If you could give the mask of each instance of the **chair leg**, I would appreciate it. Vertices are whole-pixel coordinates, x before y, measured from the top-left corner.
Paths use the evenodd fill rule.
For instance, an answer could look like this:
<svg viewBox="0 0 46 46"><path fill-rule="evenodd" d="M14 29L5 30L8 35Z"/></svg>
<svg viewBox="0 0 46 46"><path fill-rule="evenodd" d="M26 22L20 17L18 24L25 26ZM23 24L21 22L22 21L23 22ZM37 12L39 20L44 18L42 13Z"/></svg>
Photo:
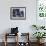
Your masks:
<svg viewBox="0 0 46 46"><path fill-rule="evenodd" d="M5 40L5 46L7 46L7 42Z"/></svg>

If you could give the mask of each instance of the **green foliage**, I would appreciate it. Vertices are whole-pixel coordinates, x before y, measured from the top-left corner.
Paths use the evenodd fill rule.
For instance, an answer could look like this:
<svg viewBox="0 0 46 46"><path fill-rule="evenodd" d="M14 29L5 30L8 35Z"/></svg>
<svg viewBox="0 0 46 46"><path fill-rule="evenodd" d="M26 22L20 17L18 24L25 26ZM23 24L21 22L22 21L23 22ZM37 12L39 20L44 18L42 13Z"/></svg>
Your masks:
<svg viewBox="0 0 46 46"><path fill-rule="evenodd" d="M38 27L35 25L33 25L31 26L36 28L36 30L38 30Z"/></svg>
<svg viewBox="0 0 46 46"><path fill-rule="evenodd" d="M37 39L42 39L45 35L46 37L46 33L44 32L36 32L33 34Z"/></svg>
<svg viewBox="0 0 46 46"><path fill-rule="evenodd" d="M44 29L45 29L45 26L39 26L39 27L36 25L31 25L37 29L35 30Z"/></svg>
<svg viewBox="0 0 46 46"><path fill-rule="evenodd" d="M41 26L40 29L44 29L45 27L46 26Z"/></svg>

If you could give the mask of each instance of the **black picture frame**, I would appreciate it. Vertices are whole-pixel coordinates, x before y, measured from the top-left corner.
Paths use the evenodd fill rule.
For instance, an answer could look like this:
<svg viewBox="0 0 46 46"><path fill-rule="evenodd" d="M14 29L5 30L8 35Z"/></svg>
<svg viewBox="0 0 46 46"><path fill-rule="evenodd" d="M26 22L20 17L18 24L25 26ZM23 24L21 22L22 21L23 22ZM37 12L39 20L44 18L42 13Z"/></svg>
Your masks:
<svg viewBox="0 0 46 46"><path fill-rule="evenodd" d="M10 10L10 19L13 20L25 20L26 18L26 7L11 7Z"/></svg>

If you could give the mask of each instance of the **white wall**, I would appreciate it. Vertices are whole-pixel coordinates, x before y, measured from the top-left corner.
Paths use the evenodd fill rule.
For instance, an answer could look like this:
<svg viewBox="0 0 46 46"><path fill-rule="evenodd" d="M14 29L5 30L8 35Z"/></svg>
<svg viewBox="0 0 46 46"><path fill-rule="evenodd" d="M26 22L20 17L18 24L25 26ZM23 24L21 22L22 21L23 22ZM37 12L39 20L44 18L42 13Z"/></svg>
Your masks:
<svg viewBox="0 0 46 46"><path fill-rule="evenodd" d="M30 32L31 36L32 35L32 31L33 32L31 28L32 23L33 24L36 24L36 0L0 0L0 34L5 33L3 32L8 32L10 30L6 31L6 30L12 27L17 27L15 26L19 27L19 31L22 32ZM26 7L26 20L10 20L10 7Z"/></svg>

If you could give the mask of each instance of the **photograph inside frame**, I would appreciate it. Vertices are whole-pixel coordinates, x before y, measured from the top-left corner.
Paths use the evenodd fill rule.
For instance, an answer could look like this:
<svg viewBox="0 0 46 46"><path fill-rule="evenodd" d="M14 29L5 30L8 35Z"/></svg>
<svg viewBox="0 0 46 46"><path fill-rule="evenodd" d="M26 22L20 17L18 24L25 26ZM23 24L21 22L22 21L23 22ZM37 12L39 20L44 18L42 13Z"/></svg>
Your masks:
<svg viewBox="0 0 46 46"><path fill-rule="evenodd" d="M11 15L10 14L11 18L12 19L16 19L14 20L19 19L25 19L26 15L26 8L24 7L11 7L10 13Z"/></svg>

